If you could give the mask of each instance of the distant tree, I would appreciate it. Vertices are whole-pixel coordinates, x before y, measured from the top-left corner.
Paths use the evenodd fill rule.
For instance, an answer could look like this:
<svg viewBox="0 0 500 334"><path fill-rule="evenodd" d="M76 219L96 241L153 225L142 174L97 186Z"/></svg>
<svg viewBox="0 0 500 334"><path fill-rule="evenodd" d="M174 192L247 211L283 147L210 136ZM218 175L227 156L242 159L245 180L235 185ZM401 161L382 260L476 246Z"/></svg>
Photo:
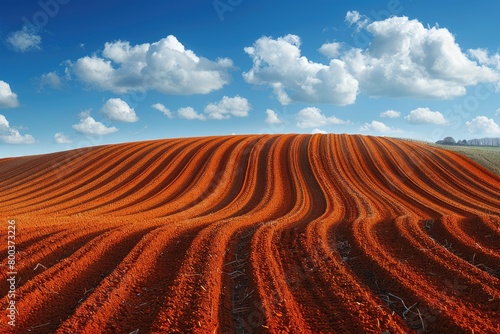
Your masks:
<svg viewBox="0 0 500 334"><path fill-rule="evenodd" d="M452 137L446 137L443 139L443 143L446 145L455 145L456 143L455 139Z"/></svg>
<svg viewBox="0 0 500 334"><path fill-rule="evenodd" d="M500 145L500 138L482 138L480 139L472 139L467 141L467 144L470 146L490 146L499 147Z"/></svg>

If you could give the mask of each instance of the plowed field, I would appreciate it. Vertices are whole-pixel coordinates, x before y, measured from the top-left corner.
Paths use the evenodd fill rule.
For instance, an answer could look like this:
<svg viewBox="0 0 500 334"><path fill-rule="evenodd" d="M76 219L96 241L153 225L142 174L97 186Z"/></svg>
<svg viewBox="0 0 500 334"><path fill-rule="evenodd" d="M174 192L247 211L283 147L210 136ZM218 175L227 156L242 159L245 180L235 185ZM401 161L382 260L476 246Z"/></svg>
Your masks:
<svg viewBox="0 0 500 334"><path fill-rule="evenodd" d="M500 333L500 177L460 155L422 144L386 138L343 135L265 135L175 139L101 146L51 154L0 160L0 219L2 232L0 278L1 308L0 331L22 333L365 333ZM17 228L16 253L16 328L7 325L7 224L15 219Z"/></svg>

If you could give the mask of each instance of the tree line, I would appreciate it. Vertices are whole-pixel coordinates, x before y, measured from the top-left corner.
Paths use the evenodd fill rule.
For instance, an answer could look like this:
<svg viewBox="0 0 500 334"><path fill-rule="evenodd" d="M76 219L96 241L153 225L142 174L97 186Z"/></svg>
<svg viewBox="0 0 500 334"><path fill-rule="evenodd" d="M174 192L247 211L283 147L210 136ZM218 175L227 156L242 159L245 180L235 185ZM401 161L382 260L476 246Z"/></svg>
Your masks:
<svg viewBox="0 0 500 334"><path fill-rule="evenodd" d="M465 140L460 140L456 141L453 137L445 137L444 139L440 140L437 141L436 144L445 145L469 146L487 146L500 147L500 138L493 138L489 137L478 139Z"/></svg>

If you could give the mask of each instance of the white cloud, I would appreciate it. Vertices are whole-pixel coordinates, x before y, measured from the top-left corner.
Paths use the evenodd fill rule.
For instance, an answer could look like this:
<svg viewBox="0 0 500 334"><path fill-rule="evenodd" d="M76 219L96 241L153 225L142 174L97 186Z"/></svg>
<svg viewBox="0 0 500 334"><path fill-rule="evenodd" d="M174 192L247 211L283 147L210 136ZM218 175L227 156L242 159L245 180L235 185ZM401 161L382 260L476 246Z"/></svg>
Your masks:
<svg viewBox="0 0 500 334"><path fill-rule="evenodd" d="M253 46L244 48L244 51L253 59L253 67L247 72L243 73L244 80L248 83L256 85L265 85L271 87L281 104L286 105L293 101L299 101L315 103L330 103L340 105L346 105L354 103L358 90L358 82L347 70L344 62L338 59L332 59L328 65L313 62L302 56L300 48L301 42L299 37L295 35L288 35L275 39L268 37L262 37L254 42Z"/></svg>
<svg viewBox="0 0 500 334"><path fill-rule="evenodd" d="M496 54L490 56L488 50L479 48L477 49L469 49L468 52L472 58L476 59L479 63L480 64L494 67L499 70L500 70L500 54L496 53Z"/></svg>
<svg viewBox="0 0 500 334"><path fill-rule="evenodd" d="M105 135L113 133L119 130L115 127L107 127L102 123L97 121L89 115L89 112L82 112L80 115L80 122L72 126L77 132L87 135Z"/></svg>
<svg viewBox="0 0 500 334"><path fill-rule="evenodd" d="M455 40L454 36L446 28L426 27L416 20L410 20L406 17L392 17L385 20L371 23L364 28L372 35L372 39L367 50L353 49L345 53L341 58L348 66L348 70L359 82L361 92L374 96L403 97L449 99L466 94L466 86L476 85L481 82L497 82L500 77L499 73L487 66L479 65L464 54Z"/></svg>
<svg viewBox="0 0 500 334"><path fill-rule="evenodd" d="M388 110L386 111L381 113L380 116L380 117L385 118L399 118L401 114L400 112L393 110Z"/></svg>
<svg viewBox="0 0 500 334"><path fill-rule="evenodd" d="M45 87L49 87L49 88L58 90L62 89L63 83L63 79L55 72L50 72L42 74L38 81L38 91L42 91Z"/></svg>
<svg viewBox="0 0 500 334"><path fill-rule="evenodd" d="M398 129L394 129L381 122L375 120L370 123L366 123L362 126L360 128L361 131L371 132L388 133L398 133L402 132L402 131Z"/></svg>
<svg viewBox="0 0 500 334"><path fill-rule="evenodd" d="M340 54L341 43L335 42L333 43L326 43L322 45L318 51L322 54L329 58L334 58L339 56Z"/></svg>
<svg viewBox="0 0 500 334"><path fill-rule="evenodd" d="M1 80L0 81L0 108L14 108L18 106L19 106L18 98L16 94L12 92L12 91L9 84Z"/></svg>
<svg viewBox="0 0 500 334"><path fill-rule="evenodd" d="M212 61L196 55L193 51L185 49L184 45L179 42L175 36L171 35L159 41L132 46L127 41L117 41L110 43L106 43L101 57L96 55L83 57L77 60L72 66L73 71L78 79L92 86L117 93L126 93L136 91L156 90L162 93L183 95L198 94L206 94L219 89L230 82L229 70L233 68L233 64L230 59L222 58Z"/></svg>
<svg viewBox="0 0 500 334"><path fill-rule="evenodd" d="M38 35L35 29L27 26L23 26L21 30L16 31L9 34L6 40L7 44L16 52L19 52L23 53L28 51L39 50L41 49L41 45L42 39L40 35Z"/></svg>
<svg viewBox="0 0 500 334"><path fill-rule="evenodd" d="M467 121L466 124L467 131L472 134L491 135L500 135L500 126L492 119L490 119L485 116L476 116L471 122Z"/></svg>
<svg viewBox="0 0 500 334"><path fill-rule="evenodd" d="M266 111L267 117L265 121L266 123L271 124L278 124L282 123L282 121L278 116L276 112L270 109L267 109Z"/></svg>
<svg viewBox="0 0 500 334"><path fill-rule="evenodd" d="M165 115L170 119L174 118L174 116L172 112L162 104L160 103L155 103L157 104L153 104L151 107L161 112Z"/></svg>
<svg viewBox="0 0 500 334"><path fill-rule="evenodd" d="M428 124L439 125L444 125L448 124L441 112L436 111L432 111L428 108L418 108L411 111L409 115L405 116L405 119L408 123L416 125Z"/></svg>
<svg viewBox="0 0 500 334"><path fill-rule="evenodd" d="M181 118L187 119L190 120L206 120L206 118L204 115L200 114L199 114L191 107L184 107L186 108L181 108L177 110L177 115Z"/></svg>
<svg viewBox="0 0 500 334"><path fill-rule="evenodd" d="M130 107L127 103L119 98L111 98L102 106L101 112L105 115L111 120L123 122L135 122L139 120L136 114L134 109Z"/></svg>
<svg viewBox="0 0 500 334"><path fill-rule="evenodd" d="M244 98L238 96L231 98L224 96L220 102L216 103L211 103L206 106L204 110L205 113L208 114L208 118L213 119L227 119L231 116L242 117L246 117L251 109L249 102Z"/></svg>
<svg viewBox="0 0 500 334"><path fill-rule="evenodd" d="M313 130L312 129L312 134L327 134L327 132L323 130L316 128Z"/></svg>
<svg viewBox="0 0 500 334"><path fill-rule="evenodd" d="M54 142L58 144L68 144L72 143L72 140L67 136L60 132L59 132L54 135Z"/></svg>
<svg viewBox="0 0 500 334"><path fill-rule="evenodd" d="M17 129L11 127L8 121L5 116L0 114L0 140L7 144L31 144L35 143L34 136L27 134L21 135Z"/></svg>
<svg viewBox="0 0 500 334"><path fill-rule="evenodd" d="M315 107L309 107L303 109L299 111L296 117L297 122L296 126L300 128L311 128L328 125L337 124L348 124L349 122L339 119L334 116L328 117L322 114L321 110Z"/></svg>
<svg viewBox="0 0 500 334"><path fill-rule="evenodd" d="M348 11L346 14L345 21L349 23L349 26L355 25L358 31L365 27L369 22L369 20L365 15L361 15L358 11Z"/></svg>
<svg viewBox="0 0 500 334"><path fill-rule="evenodd" d="M499 107L496 111L495 116L500 116L500 109Z"/></svg>

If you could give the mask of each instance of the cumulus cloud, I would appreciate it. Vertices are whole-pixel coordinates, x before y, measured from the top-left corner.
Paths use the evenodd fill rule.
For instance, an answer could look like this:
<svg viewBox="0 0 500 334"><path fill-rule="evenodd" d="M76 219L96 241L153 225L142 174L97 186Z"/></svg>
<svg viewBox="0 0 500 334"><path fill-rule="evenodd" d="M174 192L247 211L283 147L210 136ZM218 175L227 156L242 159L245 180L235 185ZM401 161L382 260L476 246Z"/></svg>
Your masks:
<svg viewBox="0 0 500 334"><path fill-rule="evenodd" d="M155 103L157 104L153 104L151 107L161 112L170 119L174 118L174 116L172 112L162 104L160 103Z"/></svg>
<svg viewBox="0 0 500 334"><path fill-rule="evenodd" d="M31 144L35 143L34 137L28 134L22 135L20 133L17 129L11 127L8 121L5 116L0 114L0 139L3 143L10 144Z"/></svg>
<svg viewBox="0 0 500 334"><path fill-rule="evenodd" d="M53 89L59 90L62 89L63 83L63 79L55 72L49 72L41 75L41 76L38 80L38 91L42 91L46 87Z"/></svg>
<svg viewBox="0 0 500 334"><path fill-rule="evenodd" d="M270 109L268 109L265 111L267 116L265 122L269 124L278 124L282 123L282 121L279 117L276 112Z"/></svg>
<svg viewBox="0 0 500 334"><path fill-rule="evenodd" d="M58 144L68 144L72 143L72 140L67 136L61 132L59 132L54 135L54 142Z"/></svg>
<svg viewBox="0 0 500 334"><path fill-rule="evenodd" d="M111 120L123 122L135 122L139 120L136 114L134 109L129 106L126 102L119 98L111 98L102 106L101 112L105 115Z"/></svg>
<svg viewBox="0 0 500 334"><path fill-rule="evenodd" d="M327 134L327 132L323 130L316 128L314 129L313 129L311 133L314 134Z"/></svg>
<svg viewBox="0 0 500 334"><path fill-rule="evenodd" d="M19 106L19 104L17 94L13 93L9 84L4 81L0 80L0 108L14 108L18 106Z"/></svg>
<svg viewBox="0 0 500 334"><path fill-rule="evenodd" d="M283 106L294 101L299 101L315 103L330 103L340 105L346 105L354 103L358 90L358 82L347 70L344 61L337 59L332 59L328 65L313 62L302 56L300 48L301 42L299 37L295 35L288 35L275 39L268 37L261 37L250 47L245 47L244 51L253 59L253 67L247 72L243 73L244 80L248 83L256 85L263 85L272 88L279 101Z"/></svg>
<svg viewBox="0 0 500 334"><path fill-rule="evenodd" d="M394 129L388 126L382 122L376 121L375 120L370 123L366 123L362 126L360 128L361 131L368 132L390 133L398 133L402 132L402 131L398 129Z"/></svg>
<svg viewBox="0 0 500 334"><path fill-rule="evenodd" d="M9 46L16 52L24 53L29 51L40 50L41 48L42 39L34 27L30 27L25 25L22 29L11 33L8 35L6 41Z"/></svg>
<svg viewBox="0 0 500 334"><path fill-rule="evenodd" d="M228 119L231 115L237 117L247 117L250 110L251 110L251 106L247 99L238 96L231 98L224 96L220 102L216 103L210 103L205 107L204 111L210 119Z"/></svg>
<svg viewBox="0 0 500 334"><path fill-rule="evenodd" d="M227 58L220 58L214 61L198 56L192 51L185 48L183 44L179 42L175 36L171 35L154 43L148 43L131 46L128 41L118 41L106 43L101 57L97 55L87 56L79 59L72 65L72 69L77 78L88 85L117 93L125 93L139 91L155 90L167 94L185 95L196 94L206 94L219 89L230 82L229 70L233 69L233 62Z"/></svg>
<svg viewBox="0 0 500 334"><path fill-rule="evenodd" d="M72 126L76 131L82 134L89 135L105 135L113 133L119 130L115 127L107 127L102 123L97 121L92 117L90 116L89 112L84 112L80 114L80 122Z"/></svg>
<svg viewBox="0 0 500 334"><path fill-rule="evenodd" d="M333 43L326 43L322 45L318 51L322 54L329 58L334 58L339 56L340 54L341 43L335 42Z"/></svg>
<svg viewBox="0 0 500 334"><path fill-rule="evenodd" d="M471 57L479 62L479 64L495 67L496 69L500 70L500 54L497 53L492 55L489 54L488 50L479 48L477 49L469 49L468 52Z"/></svg>
<svg viewBox="0 0 500 334"><path fill-rule="evenodd" d="M202 114L197 113L192 107L184 107L186 108L181 108L177 110L177 113L178 117L190 120L206 120L206 117Z"/></svg>
<svg viewBox="0 0 500 334"><path fill-rule="evenodd" d="M349 23L349 26L355 25L358 31L365 27L369 22L369 20L367 16L361 14L357 11L348 11L345 17L345 21Z"/></svg>
<svg viewBox="0 0 500 334"><path fill-rule="evenodd" d="M409 115L405 116L405 120L409 123L415 125L431 124L436 125L444 125L448 124L441 112L436 111L432 111L428 108L418 108L411 111Z"/></svg>
<svg viewBox="0 0 500 334"><path fill-rule="evenodd" d="M313 128L321 126L336 124L348 124L349 122L340 119L334 116L328 117L322 114L321 110L315 107L309 107L303 109L299 111L296 117L297 122L296 126L300 128Z"/></svg>
<svg viewBox="0 0 500 334"><path fill-rule="evenodd" d="M393 110L388 110L386 111L381 113L380 116L380 117L385 118L399 118L401 114L400 112Z"/></svg>
<svg viewBox="0 0 500 334"><path fill-rule="evenodd" d="M467 131L472 134L491 135L500 135L500 126L492 119L490 119L485 116L476 116L471 122L467 121L466 124Z"/></svg>
<svg viewBox="0 0 500 334"><path fill-rule="evenodd" d="M361 91L371 96L408 97L423 98L448 99L466 94L466 86L476 85L481 82L495 82L499 80L499 73L485 65L481 65L467 57L456 42L454 37L446 28L432 27L426 27L417 20L411 20L406 17L392 17L382 21L378 21L368 24L365 28L373 37L367 49L363 50L358 48L350 50L341 57L348 66L349 71L359 82Z"/></svg>

